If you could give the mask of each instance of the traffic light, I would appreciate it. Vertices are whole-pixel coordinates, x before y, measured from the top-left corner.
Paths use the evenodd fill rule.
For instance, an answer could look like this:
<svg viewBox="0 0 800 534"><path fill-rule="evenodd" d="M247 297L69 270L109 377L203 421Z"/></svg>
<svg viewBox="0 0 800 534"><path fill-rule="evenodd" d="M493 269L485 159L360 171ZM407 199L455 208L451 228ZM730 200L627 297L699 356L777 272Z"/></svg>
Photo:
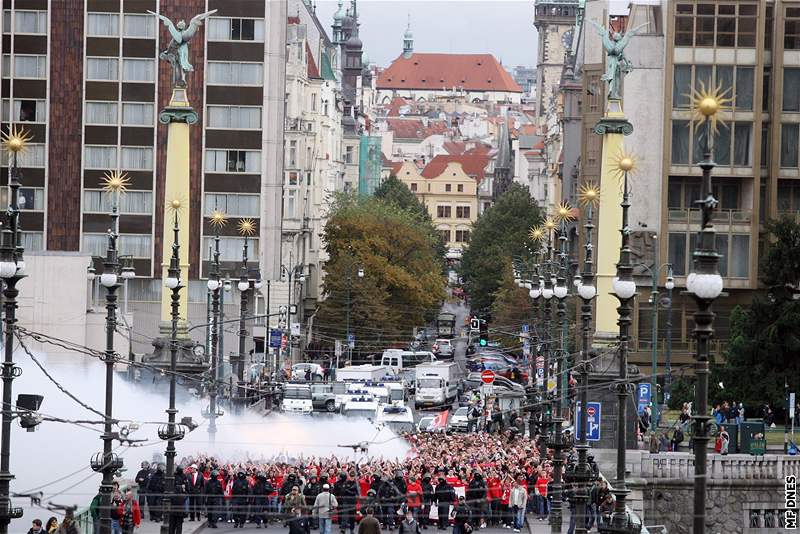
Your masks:
<svg viewBox="0 0 800 534"><path fill-rule="evenodd" d="M482 347L486 347L488 344L488 324L486 320L480 319L479 340L479 345Z"/></svg>

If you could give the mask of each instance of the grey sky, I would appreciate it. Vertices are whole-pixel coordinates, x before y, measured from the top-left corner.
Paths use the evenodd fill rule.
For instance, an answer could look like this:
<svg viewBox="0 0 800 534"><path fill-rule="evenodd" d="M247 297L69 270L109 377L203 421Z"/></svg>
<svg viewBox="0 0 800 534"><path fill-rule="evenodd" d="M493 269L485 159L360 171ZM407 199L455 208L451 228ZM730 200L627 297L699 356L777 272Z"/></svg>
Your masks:
<svg viewBox="0 0 800 534"><path fill-rule="evenodd" d="M359 0L360 37L364 43L364 49L372 63L385 67L402 52L403 37L409 13L414 37L414 48L416 52L465 53L492 53L507 66L523 65L535 66L536 60L537 33L533 25L533 0ZM330 25L337 6L336 0L316 0L318 16L330 35ZM350 4L350 0L345 0L345 6Z"/></svg>

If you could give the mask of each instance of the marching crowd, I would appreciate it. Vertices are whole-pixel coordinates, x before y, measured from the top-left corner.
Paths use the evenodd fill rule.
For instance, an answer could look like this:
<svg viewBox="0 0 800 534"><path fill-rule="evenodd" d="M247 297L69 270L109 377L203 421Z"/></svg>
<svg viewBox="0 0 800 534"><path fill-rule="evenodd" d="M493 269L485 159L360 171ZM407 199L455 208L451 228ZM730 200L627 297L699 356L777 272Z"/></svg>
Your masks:
<svg viewBox="0 0 800 534"><path fill-rule="evenodd" d="M209 528L217 528L219 522L232 522L235 529L250 523L259 528L270 523L286 523L291 534L302 534L318 528L321 534L331 534L335 520L341 533L378 534L382 529L399 530L399 534L414 534L429 528L444 530L452 526L454 534L465 534L488 526L503 527L519 532L528 513L545 522L551 509L553 461L541 457L536 441L510 431L492 434L482 432L463 434L423 433L403 435L410 447L408 457L401 459L370 458L359 461L334 456L285 458L257 461L229 462L209 456L184 458L176 472L176 492L168 502L170 533L180 534L183 520L207 519ZM128 506L131 496L119 502L122 515L129 508L132 515L148 516L151 521L161 521L164 510L164 467L144 462L136 477L139 500ZM598 480L590 495L589 526L611 512L613 498L603 480ZM565 507L573 508L570 484L564 484Z"/></svg>

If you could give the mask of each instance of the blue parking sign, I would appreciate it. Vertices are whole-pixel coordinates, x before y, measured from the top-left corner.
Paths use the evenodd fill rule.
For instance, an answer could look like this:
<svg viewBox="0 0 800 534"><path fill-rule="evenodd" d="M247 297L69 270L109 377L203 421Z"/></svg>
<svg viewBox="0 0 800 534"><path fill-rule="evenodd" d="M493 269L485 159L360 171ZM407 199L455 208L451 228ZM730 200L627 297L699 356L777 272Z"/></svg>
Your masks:
<svg viewBox="0 0 800 534"><path fill-rule="evenodd" d="M279 329L270 329L270 337L269 346L273 348L280 348L282 339L282 331Z"/></svg>
<svg viewBox="0 0 800 534"><path fill-rule="evenodd" d="M643 412L645 407L650 406L652 397L651 384L647 382L642 382L637 385L637 413L640 414Z"/></svg>
<svg viewBox="0 0 800 534"><path fill-rule="evenodd" d="M600 441L601 408L601 402L587 402L587 427L588 425L587 441ZM580 424L581 416L581 402L577 402L575 433L576 439L581 439L582 431Z"/></svg>

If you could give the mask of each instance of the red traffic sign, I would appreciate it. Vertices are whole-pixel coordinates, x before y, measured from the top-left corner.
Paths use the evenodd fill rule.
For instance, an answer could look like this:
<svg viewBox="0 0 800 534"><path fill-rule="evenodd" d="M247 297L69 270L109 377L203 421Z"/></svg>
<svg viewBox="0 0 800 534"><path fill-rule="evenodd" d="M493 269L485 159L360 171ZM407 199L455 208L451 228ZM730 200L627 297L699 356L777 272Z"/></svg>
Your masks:
<svg viewBox="0 0 800 534"><path fill-rule="evenodd" d="M493 383L495 379L495 374L493 371L489 370L485 370L481 372L481 379L483 383L489 385Z"/></svg>
<svg viewBox="0 0 800 534"><path fill-rule="evenodd" d="M544 357L542 356L537 356L535 361L536 365L536 368L544 368Z"/></svg>
<svg viewBox="0 0 800 534"><path fill-rule="evenodd" d="M596 411L594 407L590 406L587 409L587 415L591 417L594 416Z"/></svg>

